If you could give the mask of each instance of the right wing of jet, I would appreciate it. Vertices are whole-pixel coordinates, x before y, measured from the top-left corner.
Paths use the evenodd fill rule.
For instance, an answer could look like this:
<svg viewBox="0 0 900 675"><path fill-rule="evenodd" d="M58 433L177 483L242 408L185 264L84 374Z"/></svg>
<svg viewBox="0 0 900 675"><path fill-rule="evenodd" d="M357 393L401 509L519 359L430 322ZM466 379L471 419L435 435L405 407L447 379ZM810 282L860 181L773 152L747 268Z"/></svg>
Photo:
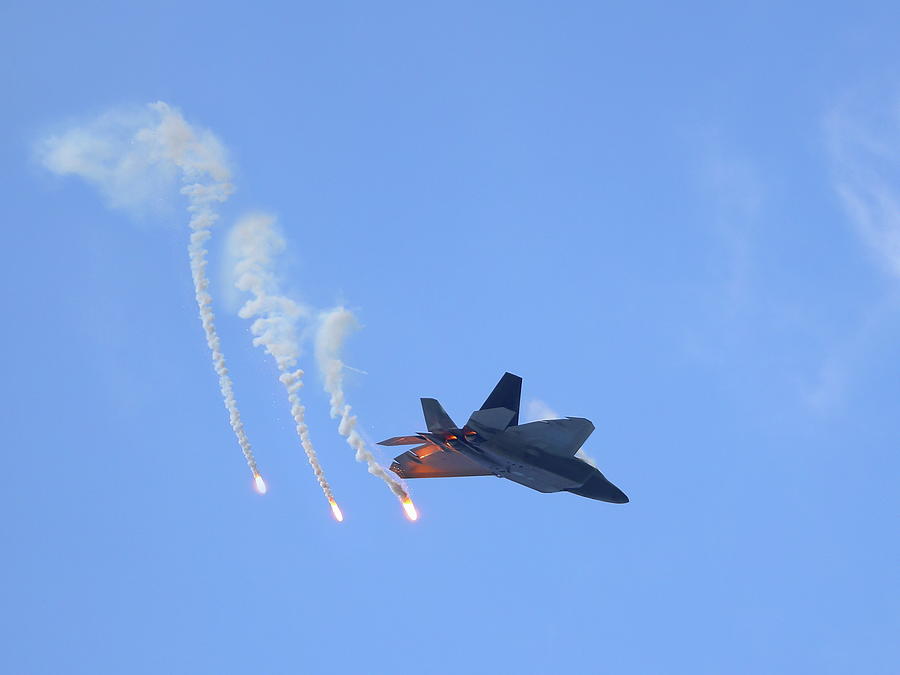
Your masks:
<svg viewBox="0 0 900 675"><path fill-rule="evenodd" d="M568 418L539 421L517 426L512 426L493 438L492 442L502 446L521 447L531 448L554 455L564 457L571 457L584 443L594 430L594 425L586 418Z"/></svg>
<svg viewBox="0 0 900 675"><path fill-rule="evenodd" d="M402 478L408 479L417 478L478 476L493 475L486 468L456 451L442 450L427 452L438 446L421 447L397 456L389 468Z"/></svg>

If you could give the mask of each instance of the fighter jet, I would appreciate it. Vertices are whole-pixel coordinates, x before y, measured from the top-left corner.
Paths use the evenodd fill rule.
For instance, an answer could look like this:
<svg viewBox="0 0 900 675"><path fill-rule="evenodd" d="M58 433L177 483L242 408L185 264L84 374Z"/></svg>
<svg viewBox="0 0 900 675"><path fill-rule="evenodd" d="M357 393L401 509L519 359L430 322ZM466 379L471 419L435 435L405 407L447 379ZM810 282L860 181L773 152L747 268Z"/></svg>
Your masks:
<svg viewBox="0 0 900 675"><path fill-rule="evenodd" d="M505 478L543 493L566 491L596 500L614 503L627 503L629 498L597 469L574 455L595 429L588 419L572 417L518 424L522 378L507 372L503 376L481 408L472 414L464 427L458 427L435 398L422 398L421 403L428 431L409 436L394 437L380 442L383 446L417 445L395 458L390 469L404 479L493 475Z"/></svg>

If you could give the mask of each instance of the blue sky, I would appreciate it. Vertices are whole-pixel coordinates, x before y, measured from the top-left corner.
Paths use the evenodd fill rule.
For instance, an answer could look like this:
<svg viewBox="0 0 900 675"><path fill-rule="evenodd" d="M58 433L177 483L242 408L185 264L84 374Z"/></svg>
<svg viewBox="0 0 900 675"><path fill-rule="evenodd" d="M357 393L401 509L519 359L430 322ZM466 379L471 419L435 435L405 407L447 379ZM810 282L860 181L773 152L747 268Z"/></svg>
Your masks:
<svg viewBox="0 0 900 675"><path fill-rule="evenodd" d="M8 673L308 672L893 673L900 667L897 562L900 315L900 11L893 3L747 4L411 3L254 4L236 10L223 3L81 3L76 6L6 2L0 10L5 260L6 322L0 341L5 464L0 643ZM382 483L368 475L338 434L310 357L303 396L314 441L348 520L333 523L296 440L274 365L254 346L226 271L225 234L243 213L262 210L276 214L287 242L281 281L297 300L322 309L344 302L364 325L348 344L348 393L366 436L375 440L422 429L417 397L435 395L458 421L479 405L504 369L525 377L525 397L596 423L586 449L633 500L624 507L535 492L492 477L411 482L421 521L409 524ZM229 149L237 186L211 242L214 307L242 413L271 492L256 496L223 410L194 302L187 256L187 215L177 193L138 214L112 209L83 181L51 175L34 158L35 143L61 128L114 108L158 100L176 105L190 122L211 129Z"/></svg>

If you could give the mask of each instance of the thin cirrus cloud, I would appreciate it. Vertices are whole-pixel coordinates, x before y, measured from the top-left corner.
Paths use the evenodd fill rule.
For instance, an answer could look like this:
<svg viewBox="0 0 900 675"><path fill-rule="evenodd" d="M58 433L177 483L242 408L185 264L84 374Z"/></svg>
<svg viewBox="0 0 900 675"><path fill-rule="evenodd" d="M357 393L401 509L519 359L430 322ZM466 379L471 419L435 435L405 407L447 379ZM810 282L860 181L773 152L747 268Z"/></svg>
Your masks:
<svg viewBox="0 0 900 675"><path fill-rule="evenodd" d="M893 279L900 279L900 95L886 101L858 92L845 98L825 115L823 124L824 140L830 166L832 185L850 224L876 264ZM862 310L853 327L830 351L823 362L814 386L807 392L807 404L822 413L841 405L858 369L862 367L873 343L896 311L896 298L890 292Z"/></svg>
<svg viewBox="0 0 900 675"><path fill-rule="evenodd" d="M862 241L890 275L900 279L900 96L895 96L888 105L863 106L860 98L844 102L836 107L826 116L824 125L826 145L830 161L834 188L848 217Z"/></svg>
<svg viewBox="0 0 900 675"><path fill-rule="evenodd" d="M719 240L723 267L720 271L730 311L743 306L751 294L752 262L755 232L765 198L765 188L756 166L745 156L716 137L707 142L700 171L699 189L711 205L713 229Z"/></svg>

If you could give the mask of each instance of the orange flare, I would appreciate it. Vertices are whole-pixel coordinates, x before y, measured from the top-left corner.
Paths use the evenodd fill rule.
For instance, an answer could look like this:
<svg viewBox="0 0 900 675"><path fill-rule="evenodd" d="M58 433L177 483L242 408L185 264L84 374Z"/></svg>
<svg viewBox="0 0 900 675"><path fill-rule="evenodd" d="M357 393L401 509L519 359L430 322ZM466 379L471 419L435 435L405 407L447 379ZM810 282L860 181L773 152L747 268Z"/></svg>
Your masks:
<svg viewBox="0 0 900 675"><path fill-rule="evenodd" d="M404 510L407 517L410 521L416 521L418 518L418 514L416 508L413 503L409 497L404 497L401 502Z"/></svg>
<svg viewBox="0 0 900 675"><path fill-rule="evenodd" d="M334 499L329 499L330 506L335 519L339 522L343 522L344 517L340 508Z"/></svg>
<svg viewBox="0 0 900 675"><path fill-rule="evenodd" d="M258 493L262 495L267 493L267 486L261 475L258 473L254 473L254 478L255 488Z"/></svg>

